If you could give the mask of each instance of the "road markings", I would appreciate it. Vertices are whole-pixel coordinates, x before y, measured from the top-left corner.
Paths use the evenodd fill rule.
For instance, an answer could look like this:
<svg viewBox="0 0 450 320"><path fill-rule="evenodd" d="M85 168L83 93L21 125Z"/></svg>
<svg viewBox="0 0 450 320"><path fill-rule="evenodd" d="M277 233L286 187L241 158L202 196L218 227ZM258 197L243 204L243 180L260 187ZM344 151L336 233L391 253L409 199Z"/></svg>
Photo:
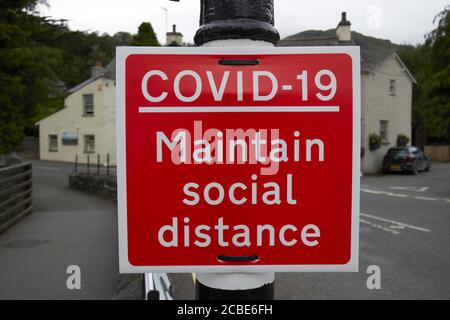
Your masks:
<svg viewBox="0 0 450 320"><path fill-rule="evenodd" d="M383 194L383 192L382 191L378 191L365 188L361 188L361 191L366 193L377 194Z"/></svg>
<svg viewBox="0 0 450 320"><path fill-rule="evenodd" d="M405 198L409 197L408 195L404 194L394 193L390 192L382 191L373 190L365 188L361 188L361 191L367 193L382 195L385 195L395 197L400 197Z"/></svg>
<svg viewBox="0 0 450 320"><path fill-rule="evenodd" d="M391 227L395 225L395 229L402 229L406 228L418 231L429 233L432 231L430 230L425 228L419 227L412 225L383 218L363 213L360 213L360 216L371 219L384 222L391 224Z"/></svg>
<svg viewBox="0 0 450 320"><path fill-rule="evenodd" d="M389 196L395 197L408 198L408 195L403 194L387 193L388 197Z"/></svg>
<svg viewBox="0 0 450 320"><path fill-rule="evenodd" d="M388 228L395 229L401 229L401 230L405 229L405 227L401 225L392 225Z"/></svg>
<svg viewBox="0 0 450 320"><path fill-rule="evenodd" d="M412 198L419 200L433 201L437 201L439 199L437 198L424 197L418 196L416 196Z"/></svg>
<svg viewBox="0 0 450 320"><path fill-rule="evenodd" d="M372 223L363 219L360 219L360 222L368 225L374 228L380 229L384 231L392 233L397 235L401 234L399 232L382 226L381 225Z"/></svg>
<svg viewBox="0 0 450 320"><path fill-rule="evenodd" d="M385 191L368 189L368 188L363 187L359 190L361 190L361 192L378 195L384 195L392 197L403 198L409 198L417 200L430 201L444 201L448 203L450 203L450 199L444 198L439 198L420 196L412 196L400 193L396 193ZM423 188L427 188L429 187L425 187Z"/></svg>
<svg viewBox="0 0 450 320"><path fill-rule="evenodd" d="M397 190L409 191L420 192L424 192L430 189L430 187L423 186L416 186L402 187L392 186L394 187L389 187L390 189Z"/></svg>

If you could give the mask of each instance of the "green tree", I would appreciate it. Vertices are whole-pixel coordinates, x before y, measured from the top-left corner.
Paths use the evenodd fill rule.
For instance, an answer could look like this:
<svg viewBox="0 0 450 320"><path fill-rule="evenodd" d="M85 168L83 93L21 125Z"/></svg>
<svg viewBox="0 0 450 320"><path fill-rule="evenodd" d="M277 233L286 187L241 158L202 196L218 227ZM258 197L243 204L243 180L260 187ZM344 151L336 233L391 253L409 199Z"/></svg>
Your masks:
<svg viewBox="0 0 450 320"><path fill-rule="evenodd" d="M36 36L40 34L45 19L35 16L31 12L39 1L22 1L0 1L0 8L0 131L0 152L4 153L12 150L22 141L24 128L28 125L38 109L40 104L44 104L51 98L54 93L52 89L57 80L54 70L60 57L59 51L41 44L37 40Z"/></svg>
<svg viewBox="0 0 450 320"><path fill-rule="evenodd" d="M428 140L445 142L450 143L450 46L449 11L450 7L446 7L435 19L438 23L437 28L426 35L425 43L412 48L406 47L400 49L399 53L403 60L417 80L417 84L414 89L413 96L413 129L421 131L425 130Z"/></svg>
<svg viewBox="0 0 450 320"><path fill-rule="evenodd" d="M152 23L146 22L142 22L138 29L138 34L133 37L132 44L134 46L160 46L155 33L151 24Z"/></svg>
<svg viewBox="0 0 450 320"><path fill-rule="evenodd" d="M424 50L424 45L419 45L415 47L402 47L397 51L408 68L417 80L417 84L413 88L412 111L412 125L413 135L415 139L413 143L420 145L425 143L424 139L425 121L422 112L422 85L424 78L423 72L425 67ZM423 134L419 137L415 134ZM420 141L416 140L420 137Z"/></svg>
<svg viewBox="0 0 450 320"><path fill-rule="evenodd" d="M128 33L120 32L114 36L93 32L71 31L64 20L53 20L42 17L36 14L40 4L47 4L45 0L0 0L0 153L11 151L22 142L25 128L34 128L34 123L63 107L63 100L65 96L65 89L70 88L84 81L90 77L91 67L100 62L106 65L114 58L116 45L159 46L157 39L150 23L142 23L137 34L133 37Z"/></svg>
<svg viewBox="0 0 450 320"><path fill-rule="evenodd" d="M71 88L90 77L90 69L97 62L101 62L105 65L113 59L117 40L109 35L76 31L70 31L64 20L52 20L37 16L38 4L47 3L42 0L24 0L12 1L0 0L0 152L4 153L12 150L22 142L24 129L34 127L34 123L63 107L63 101L65 93L64 88Z"/></svg>
<svg viewBox="0 0 450 320"><path fill-rule="evenodd" d="M450 22L450 5L435 18L438 23L437 28L428 34L424 47L424 53L425 63L421 89L422 114L424 119L428 135L445 141L450 143Z"/></svg>
<svg viewBox="0 0 450 320"><path fill-rule="evenodd" d="M114 39L117 46L127 46L131 45L132 41L132 36L130 33L124 32L119 32L113 35Z"/></svg>

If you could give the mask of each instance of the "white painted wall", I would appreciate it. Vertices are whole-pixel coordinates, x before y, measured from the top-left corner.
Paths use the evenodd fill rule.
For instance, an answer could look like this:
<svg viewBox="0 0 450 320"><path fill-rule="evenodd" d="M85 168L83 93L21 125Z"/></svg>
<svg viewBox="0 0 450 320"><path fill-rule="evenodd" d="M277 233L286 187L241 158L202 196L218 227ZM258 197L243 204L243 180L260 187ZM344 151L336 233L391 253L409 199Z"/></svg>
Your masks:
<svg viewBox="0 0 450 320"><path fill-rule="evenodd" d="M411 140L412 128L412 96L413 82L404 69L402 65L394 55L380 64L373 72L367 74L362 74L362 145L365 149L365 155L362 160L362 169L363 173L379 173L382 169L382 160L388 148L396 146L397 135L402 134L407 135ZM370 151L369 146L369 135L372 133L380 134L380 120L389 120L388 137L388 141L376 151ZM389 89L391 79L396 80L396 95L391 97Z"/></svg>
<svg viewBox="0 0 450 320"><path fill-rule="evenodd" d="M110 165L116 165L116 135L115 112L115 84L114 80L103 78L99 78L69 96L65 100L65 108L39 122L40 140L40 159L44 160L68 162L74 162L77 154L81 163L85 163L87 159L87 155L84 151L84 135L95 135L95 154L90 154L91 163L97 162L97 154L101 154L101 163L106 164L106 155L110 153ZM83 116L83 94L94 94L94 116ZM63 132L78 132L78 145L74 146L62 145L62 138ZM49 152L49 135L53 134L58 135L58 152Z"/></svg>

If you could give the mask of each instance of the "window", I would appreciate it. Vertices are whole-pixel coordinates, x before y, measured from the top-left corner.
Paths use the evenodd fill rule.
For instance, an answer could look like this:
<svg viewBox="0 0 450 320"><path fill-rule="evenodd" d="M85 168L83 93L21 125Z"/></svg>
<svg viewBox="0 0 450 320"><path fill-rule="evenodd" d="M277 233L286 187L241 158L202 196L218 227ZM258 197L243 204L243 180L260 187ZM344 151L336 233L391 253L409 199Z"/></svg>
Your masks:
<svg viewBox="0 0 450 320"><path fill-rule="evenodd" d="M58 150L58 136L56 135L49 135L49 152L57 152Z"/></svg>
<svg viewBox="0 0 450 320"><path fill-rule="evenodd" d="M392 79L390 81L389 88L389 92L391 96L395 96L396 94L396 80Z"/></svg>
<svg viewBox="0 0 450 320"><path fill-rule="evenodd" d="M87 153L95 153L95 136L93 135L85 135L84 138L84 145L85 143L84 152Z"/></svg>
<svg viewBox="0 0 450 320"><path fill-rule="evenodd" d="M380 136L383 141L384 142L388 142L388 121L386 120L381 120L380 123Z"/></svg>
<svg viewBox="0 0 450 320"><path fill-rule="evenodd" d="M86 94L84 95L83 96L83 115L86 116L94 116L94 98L93 94Z"/></svg>
<svg viewBox="0 0 450 320"><path fill-rule="evenodd" d="M63 132L62 137L62 145L74 146L78 145L78 136L77 132Z"/></svg>

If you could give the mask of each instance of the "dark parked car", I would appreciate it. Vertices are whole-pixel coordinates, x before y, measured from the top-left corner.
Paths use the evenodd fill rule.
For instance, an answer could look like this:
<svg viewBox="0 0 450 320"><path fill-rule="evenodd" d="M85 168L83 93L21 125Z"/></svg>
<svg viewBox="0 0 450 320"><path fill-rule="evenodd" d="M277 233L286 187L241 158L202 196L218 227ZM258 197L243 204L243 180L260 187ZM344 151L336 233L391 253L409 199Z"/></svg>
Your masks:
<svg viewBox="0 0 450 320"><path fill-rule="evenodd" d="M389 149L383 160L383 173L396 172L408 172L416 175L419 171L429 171L431 166L431 160L424 154L420 148L416 147L395 147Z"/></svg>

